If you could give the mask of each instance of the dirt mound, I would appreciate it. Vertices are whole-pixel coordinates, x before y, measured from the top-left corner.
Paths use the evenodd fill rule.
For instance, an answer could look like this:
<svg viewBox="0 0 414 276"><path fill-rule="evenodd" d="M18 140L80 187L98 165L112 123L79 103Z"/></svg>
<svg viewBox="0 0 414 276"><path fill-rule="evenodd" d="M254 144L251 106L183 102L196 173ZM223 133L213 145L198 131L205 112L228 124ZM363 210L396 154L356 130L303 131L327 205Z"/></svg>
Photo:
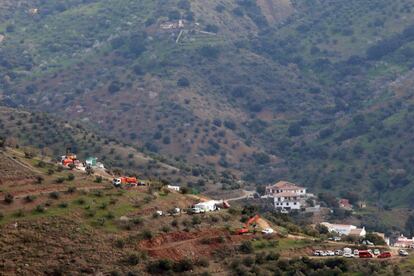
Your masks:
<svg viewBox="0 0 414 276"><path fill-rule="evenodd" d="M249 236L231 235L226 229L211 228L213 229L205 229L195 232L189 232L179 231L160 235L150 240L142 241L139 245L140 249L146 250L151 257L156 258L166 258L176 260L180 260L184 258L197 259L211 256L218 250L225 248L232 248L243 240L255 238L253 235Z"/></svg>

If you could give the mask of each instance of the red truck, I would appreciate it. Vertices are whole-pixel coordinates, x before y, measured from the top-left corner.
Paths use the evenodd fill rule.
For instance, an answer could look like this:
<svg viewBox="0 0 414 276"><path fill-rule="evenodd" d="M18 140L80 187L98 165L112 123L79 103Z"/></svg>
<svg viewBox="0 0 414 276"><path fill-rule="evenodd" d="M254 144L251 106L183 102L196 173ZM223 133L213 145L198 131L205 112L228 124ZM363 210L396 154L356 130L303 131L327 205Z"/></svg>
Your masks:
<svg viewBox="0 0 414 276"><path fill-rule="evenodd" d="M116 187L121 187L123 185L131 185L136 186L138 185L138 181L136 177L121 177L113 179L113 185Z"/></svg>

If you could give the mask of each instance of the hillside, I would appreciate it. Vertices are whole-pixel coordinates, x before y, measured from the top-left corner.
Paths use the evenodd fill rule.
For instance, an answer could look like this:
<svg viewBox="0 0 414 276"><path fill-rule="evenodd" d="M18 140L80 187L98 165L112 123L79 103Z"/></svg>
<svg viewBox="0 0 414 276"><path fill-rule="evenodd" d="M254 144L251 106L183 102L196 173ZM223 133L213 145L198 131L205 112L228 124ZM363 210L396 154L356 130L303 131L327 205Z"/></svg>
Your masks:
<svg viewBox="0 0 414 276"><path fill-rule="evenodd" d="M351 187L361 192L361 196L383 207L411 207L414 177L409 154L413 146L410 136L412 101L410 79L412 67L414 21L410 15L414 6L412 0L292 1L283 0L169 1L70 0L60 4L53 1L4 1L5 6L0 15L1 91L2 104L13 107L22 106L51 113L55 116L77 121L100 136L106 136L187 164L197 164L208 174L214 171L230 173L254 186L267 184L280 179L295 181L315 190L340 194Z"/></svg>
<svg viewBox="0 0 414 276"><path fill-rule="evenodd" d="M230 275L248 271L254 274L282 273L288 275L300 270L307 275L319 275L323 273L375 273L388 276L392 271L411 272L413 257L403 258L396 256L389 260L369 260L357 259L308 257L316 249L332 250L353 244L330 242L325 234L304 226L295 225L289 217L274 213L267 213L249 228L249 233L245 235L236 234L246 220L257 212L254 207L232 207L202 214L191 214L187 208L201 200L197 197L170 191L159 181L148 181L148 186L118 189L113 187L107 179L98 183L95 176L65 169L49 174L51 168L56 169L56 164L44 161L44 165L39 166L40 156L26 158L21 150L1 149L0 174L27 171L18 182L2 179L0 186L0 247L0 268L4 275L29 274L74 275L93 274L181 275L185 273L205 275L215 274ZM276 230L273 234L263 235L260 230L271 227ZM384 251L387 247L376 245ZM156 211L162 211L163 215L157 215ZM55 182L62 177L64 182ZM32 179L31 174L35 174L36 178ZM174 208L181 208L178 213Z"/></svg>
<svg viewBox="0 0 414 276"><path fill-rule="evenodd" d="M188 164L178 159L170 160L158 155L143 153L141 149L130 146L113 139L109 139L85 129L78 123L65 121L45 113L33 113L18 109L0 107L0 139L12 150L16 149L26 154L39 156L47 161L55 161L65 154L67 148L78 155L79 159L84 160L91 156L97 157L99 161L103 163L108 171L117 175L134 175L144 178L160 179L176 185L188 186L196 191L203 191L216 190L215 181L226 179L202 168ZM11 158L7 157L1 165L7 168L10 162L5 162ZM26 168L22 168L21 176L25 175ZM10 179L14 179L11 174ZM3 177L8 178L5 174Z"/></svg>

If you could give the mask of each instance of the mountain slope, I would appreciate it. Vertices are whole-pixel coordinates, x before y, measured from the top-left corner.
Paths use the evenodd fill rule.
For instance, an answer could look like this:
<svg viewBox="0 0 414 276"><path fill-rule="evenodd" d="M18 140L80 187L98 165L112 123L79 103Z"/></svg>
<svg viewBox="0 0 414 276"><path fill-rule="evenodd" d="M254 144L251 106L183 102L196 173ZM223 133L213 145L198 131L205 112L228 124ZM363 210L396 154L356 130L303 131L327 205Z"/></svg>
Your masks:
<svg viewBox="0 0 414 276"><path fill-rule="evenodd" d="M399 206L409 204L410 200L399 195L411 193L414 174L404 153L412 148L409 133L411 98L408 79L412 68L413 42L412 28L414 21L410 15L414 4L412 0L292 1L231 0L221 1L71 1L60 4L50 1L23 1L19 4L11 2L2 12L0 30L5 39L0 43L1 58L1 88L2 102L7 105L32 107L76 120L95 131L141 148L187 162L201 165L208 171L218 170L232 173L253 184L265 184L283 178L299 182L320 191L342 192L350 185L375 202L380 197L381 205Z"/></svg>

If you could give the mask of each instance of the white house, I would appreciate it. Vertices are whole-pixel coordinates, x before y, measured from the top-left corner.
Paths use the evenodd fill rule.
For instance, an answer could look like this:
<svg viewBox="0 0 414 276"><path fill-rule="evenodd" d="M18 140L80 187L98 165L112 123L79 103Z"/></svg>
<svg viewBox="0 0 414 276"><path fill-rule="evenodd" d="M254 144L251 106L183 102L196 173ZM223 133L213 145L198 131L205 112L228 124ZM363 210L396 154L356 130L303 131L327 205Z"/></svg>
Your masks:
<svg viewBox="0 0 414 276"><path fill-rule="evenodd" d="M180 186L167 185L167 187L170 191L171 190L179 192L180 190Z"/></svg>
<svg viewBox="0 0 414 276"><path fill-rule="evenodd" d="M414 238L409 239L403 235L399 236L401 237L398 237L394 244L395 247L406 248L410 248L414 246Z"/></svg>
<svg viewBox="0 0 414 276"><path fill-rule="evenodd" d="M366 233L365 227L361 228L359 228L353 225L339 224L332 224L328 222L322 222L321 225L323 225L327 227L329 232L333 233L337 233L341 235L348 235L352 236L365 237Z"/></svg>
<svg viewBox="0 0 414 276"><path fill-rule="evenodd" d="M305 200L312 195L307 194L306 188L298 186L292 183L285 181L280 181L274 185L267 186L264 198L273 198L274 205L276 209L284 211L296 210L300 210L305 204Z"/></svg>
<svg viewBox="0 0 414 276"><path fill-rule="evenodd" d="M202 212L207 212L214 211L218 209L217 204L218 206L219 202L214 200L210 200L210 201L203 202L196 204L195 204L193 209L198 209Z"/></svg>

